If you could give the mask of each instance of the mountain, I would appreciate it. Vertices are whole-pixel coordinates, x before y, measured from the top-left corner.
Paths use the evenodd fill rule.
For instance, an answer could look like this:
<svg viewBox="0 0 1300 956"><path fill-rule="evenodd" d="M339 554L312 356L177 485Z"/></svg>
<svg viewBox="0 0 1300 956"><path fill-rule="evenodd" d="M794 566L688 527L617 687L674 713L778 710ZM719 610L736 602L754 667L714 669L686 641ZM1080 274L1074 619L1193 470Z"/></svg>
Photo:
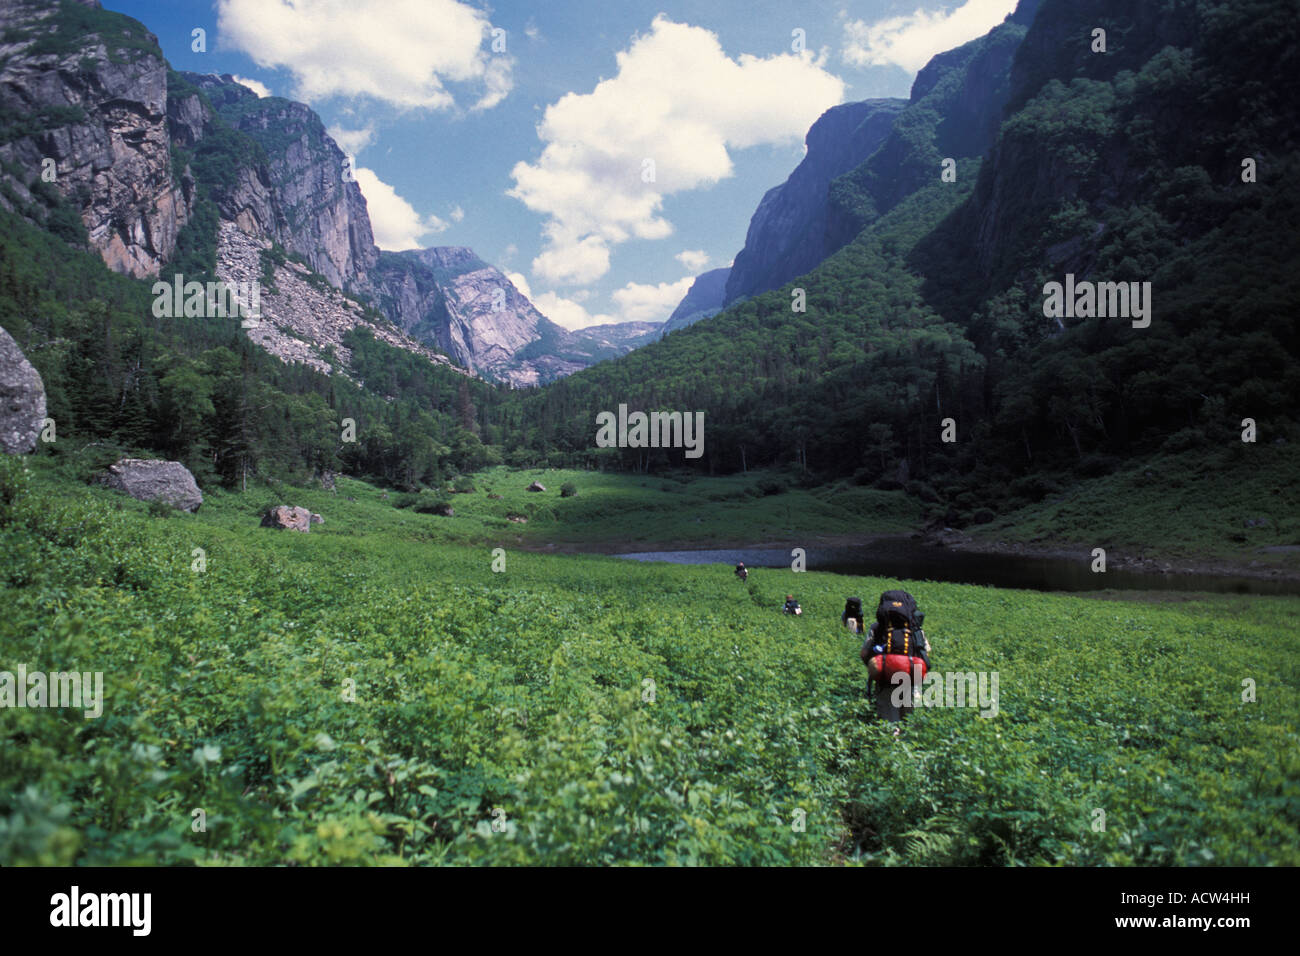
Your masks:
<svg viewBox="0 0 1300 956"><path fill-rule="evenodd" d="M685 327L715 314L722 308L728 277L731 271L730 267L724 267L703 273L694 280L686 295L662 327L663 334Z"/></svg>
<svg viewBox="0 0 1300 956"><path fill-rule="evenodd" d="M743 249L738 254L727 278L721 306L780 286L793 277L806 273L845 243L832 240L827 231L829 215L828 192L831 180L857 167L880 147L907 101L896 99L877 99L831 107L817 120L806 135L806 155L784 183L766 192L751 220Z"/></svg>
<svg viewBox="0 0 1300 956"><path fill-rule="evenodd" d="M255 251L260 278L278 286L320 291L320 281L347 295L351 302L325 308L329 318L317 321L285 295L268 295L257 342L282 359L342 371L339 334L363 325L390 344L430 358L440 351L474 375L515 385L541 384L633 347L639 332L574 337L548 320L496 269L465 249L439 248L390 255L376 248L364 197L346 166L346 159L309 106L279 97L260 97L228 76L171 71L152 34L131 18L103 10L96 0L65 0L53 5L32 0L0 0L0 24L6 43L0 74L0 206L75 243L85 239L111 269L135 277L182 275L200 282L240 274ZM304 287L303 268L320 278Z"/></svg>
<svg viewBox="0 0 1300 956"><path fill-rule="evenodd" d="M830 186L830 231L849 242L810 272L608 364L585 370L527 399L529 420L548 423L536 438L578 455L589 441L587 424L615 391L630 407L700 409L709 425L708 462L691 463L667 451L630 450L621 458L628 468L686 465L726 471L761 465L793 465L820 480L842 477L883 488L904 486L930 504L937 520L964 526L1065 491L1081 477L1106 475L1162 454L1188 454L1219 475L1250 468L1255 446L1241 438L1248 422L1278 444L1300 437L1300 328L1292 318L1300 285L1300 233L1288 226L1300 212L1300 104L1277 76L1297 74L1300 31L1290 3L1233 4L1196 0L1149 6L1106 0L1022 0L1014 14L986 35L929 61L881 148ZM1119 315L1096 313L1100 299L1081 298L1079 314L1050 315L1049 282L1106 284ZM795 282L806 291L806 312L792 312L789 289ZM1092 52L1092 30L1102 23L1107 33L1107 52ZM955 181L940 178L943 158L956 159Z"/></svg>

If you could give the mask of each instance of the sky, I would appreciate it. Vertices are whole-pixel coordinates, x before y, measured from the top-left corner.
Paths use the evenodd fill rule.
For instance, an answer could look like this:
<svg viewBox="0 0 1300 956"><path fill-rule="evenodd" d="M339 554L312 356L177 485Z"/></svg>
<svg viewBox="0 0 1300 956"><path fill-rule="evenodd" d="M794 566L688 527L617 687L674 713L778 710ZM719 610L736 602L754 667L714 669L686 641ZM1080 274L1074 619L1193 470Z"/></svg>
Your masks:
<svg viewBox="0 0 1300 956"><path fill-rule="evenodd" d="M750 218L766 190L782 182L803 157L806 129L832 105L875 97L907 97L916 72L934 55L985 33L1012 11L1015 0L531 0L243 0L103 0L105 7L137 18L154 34L175 69L232 74L256 93L297 99L313 107L354 165L380 248L395 250L433 246L467 246L503 271L550 319L570 329L609 322L665 320L700 272L729 265L742 247Z"/></svg>

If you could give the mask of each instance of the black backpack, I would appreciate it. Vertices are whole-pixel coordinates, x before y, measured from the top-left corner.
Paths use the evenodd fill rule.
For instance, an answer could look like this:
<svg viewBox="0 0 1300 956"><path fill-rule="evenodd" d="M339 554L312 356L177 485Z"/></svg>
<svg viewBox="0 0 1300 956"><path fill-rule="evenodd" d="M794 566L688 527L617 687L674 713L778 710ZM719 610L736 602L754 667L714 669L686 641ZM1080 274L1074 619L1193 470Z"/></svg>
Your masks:
<svg viewBox="0 0 1300 956"><path fill-rule="evenodd" d="M848 620L855 619L858 623L858 632L865 630L865 624L861 598L855 597L850 597L846 599L846 605L842 617L842 622L847 626Z"/></svg>
<svg viewBox="0 0 1300 956"><path fill-rule="evenodd" d="M877 627L875 633L875 642L884 649L885 654L896 654L920 657L928 663L928 655L924 646L918 646L916 634L922 627L924 614L917 610L915 599L905 590L886 591L881 595L876 614Z"/></svg>
<svg viewBox="0 0 1300 956"><path fill-rule="evenodd" d="M921 629L924 616L917 608L916 601L908 592L900 590L892 590L882 593L876 612L877 630L882 635L895 628L906 628L914 631Z"/></svg>

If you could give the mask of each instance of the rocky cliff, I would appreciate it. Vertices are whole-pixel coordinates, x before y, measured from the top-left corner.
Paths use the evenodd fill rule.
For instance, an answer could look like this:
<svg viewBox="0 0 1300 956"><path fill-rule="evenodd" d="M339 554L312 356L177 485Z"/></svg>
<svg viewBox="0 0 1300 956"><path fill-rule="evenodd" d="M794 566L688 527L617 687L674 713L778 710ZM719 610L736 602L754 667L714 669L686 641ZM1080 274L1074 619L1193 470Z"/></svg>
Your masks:
<svg viewBox="0 0 1300 956"><path fill-rule="evenodd" d="M40 207L60 199L70 204L83 223L91 245L111 268L140 278L156 272L175 250L178 234L191 212L192 193L172 168L167 117L167 66L154 36L133 19L101 10L97 0L52 4L30 0L0 0L0 205L47 225Z"/></svg>
<svg viewBox="0 0 1300 956"><path fill-rule="evenodd" d="M778 287L797 276L808 272L839 247L828 238L828 190L832 180L858 166L875 152L889 134L895 118L908 102L900 99L875 99L832 107L813 124L806 136L807 154L785 182L767 192L752 217L743 249L739 252L727 278L723 305Z"/></svg>
<svg viewBox="0 0 1300 956"><path fill-rule="evenodd" d="M204 93L214 110L233 128L249 136L265 151L267 180L274 207L264 208L254 183L236 193L250 199L232 212L244 230L276 239L289 251L298 253L334 286L352 291L367 290L366 274L378 263L378 254L364 198L357 183L344 175L346 157L326 131L318 115L306 105L278 97L262 98L227 75L183 73L182 78Z"/></svg>
<svg viewBox="0 0 1300 956"><path fill-rule="evenodd" d="M133 19L102 9L97 0L62 0L56 5L30 0L0 0L0 203L74 242L88 242L112 269L139 277L177 272L251 281L263 277L263 253L275 252L274 283L262 298L268 320L249 336L280 358L325 370L339 365L328 356L346 357L339 337L357 324L370 324L378 337L434 358L440 350L474 375L518 385L542 384L634 347L652 337L648 326L570 333L546 319L502 274L466 248L440 247L391 255L376 248L365 199L345 169L345 157L309 106L277 97L261 98L229 76L171 71L153 35ZM387 324L366 312L366 301L385 313ZM350 294L330 299L321 284ZM43 183L40 172L52 164L54 178Z"/></svg>

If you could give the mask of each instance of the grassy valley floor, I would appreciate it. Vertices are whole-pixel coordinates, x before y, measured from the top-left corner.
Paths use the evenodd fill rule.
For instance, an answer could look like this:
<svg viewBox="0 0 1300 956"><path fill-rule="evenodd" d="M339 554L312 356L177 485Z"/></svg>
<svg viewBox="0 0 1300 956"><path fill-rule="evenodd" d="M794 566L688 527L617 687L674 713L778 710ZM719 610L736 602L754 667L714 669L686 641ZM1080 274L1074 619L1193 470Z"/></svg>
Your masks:
<svg viewBox="0 0 1300 956"><path fill-rule="evenodd" d="M492 509L536 508L527 526L456 504L457 518L421 514L358 482L339 481L338 493L289 489L209 496L199 514L165 516L123 496L70 482L38 459L25 479L9 466L0 484L0 670L103 672L103 716L88 719L75 709L0 709L0 864L367 864L490 863L760 864L1300 864L1300 599L1198 595L1163 604L759 569L742 585L725 568L642 565L596 556L540 554L510 544L509 533L536 544L546 508L589 507L592 527L614 527L617 499L663 505L664 527L676 529L675 491L613 484L603 504L590 477L574 499L521 491L530 475L494 473ZM870 717L856 640L838 627L843 598L907 585L926 609L937 672L999 674L996 716L965 705L921 709L899 739ZM272 498L320 510L326 520L306 535L257 527L257 510ZM839 511L803 492L791 508L831 533ZM778 613L784 592L796 589L806 614L797 620ZM877 493L857 492L867 513Z"/></svg>

